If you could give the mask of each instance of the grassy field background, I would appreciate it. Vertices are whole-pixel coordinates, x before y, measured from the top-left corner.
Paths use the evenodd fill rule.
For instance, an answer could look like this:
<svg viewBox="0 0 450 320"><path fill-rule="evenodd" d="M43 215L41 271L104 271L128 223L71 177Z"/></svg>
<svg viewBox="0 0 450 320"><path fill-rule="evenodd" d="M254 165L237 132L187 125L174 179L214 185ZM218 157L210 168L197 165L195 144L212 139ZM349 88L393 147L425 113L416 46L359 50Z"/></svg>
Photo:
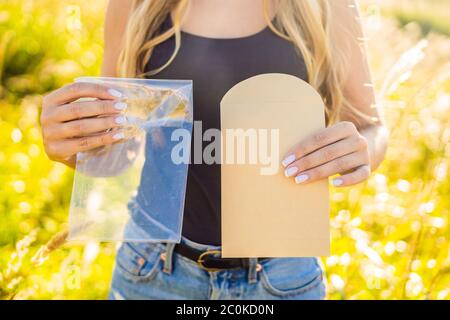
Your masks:
<svg viewBox="0 0 450 320"><path fill-rule="evenodd" d="M385 107L385 116L391 131L391 142L385 162L367 183L354 188L332 192L332 255L324 259L330 299L450 299L449 213L450 209L449 148L450 128L450 25L445 16L450 10L450 3L446 0L431 0L379 1L363 0L362 4L371 65L379 98ZM105 299L108 290L116 244L106 243L66 244L43 259L32 259L43 245L65 227L72 185L73 172L62 165L49 161L43 150L39 122L41 98L43 94L73 80L77 75L98 75L102 52L102 24L105 1L4 0L0 2L0 131L2 138L0 142L0 299Z"/></svg>

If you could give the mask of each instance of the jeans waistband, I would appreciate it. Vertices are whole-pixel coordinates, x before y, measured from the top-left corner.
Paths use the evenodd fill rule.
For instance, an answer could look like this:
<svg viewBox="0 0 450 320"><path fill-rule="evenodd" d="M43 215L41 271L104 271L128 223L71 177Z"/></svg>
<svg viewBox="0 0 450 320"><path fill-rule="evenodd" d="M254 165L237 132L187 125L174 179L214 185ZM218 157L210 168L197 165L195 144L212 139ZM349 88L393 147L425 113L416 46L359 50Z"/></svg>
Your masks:
<svg viewBox="0 0 450 320"><path fill-rule="evenodd" d="M203 251L214 250L220 250L221 248L221 246L210 245L202 244L195 242L186 238L187 237L182 236L181 240L181 244L182 243L192 248Z"/></svg>

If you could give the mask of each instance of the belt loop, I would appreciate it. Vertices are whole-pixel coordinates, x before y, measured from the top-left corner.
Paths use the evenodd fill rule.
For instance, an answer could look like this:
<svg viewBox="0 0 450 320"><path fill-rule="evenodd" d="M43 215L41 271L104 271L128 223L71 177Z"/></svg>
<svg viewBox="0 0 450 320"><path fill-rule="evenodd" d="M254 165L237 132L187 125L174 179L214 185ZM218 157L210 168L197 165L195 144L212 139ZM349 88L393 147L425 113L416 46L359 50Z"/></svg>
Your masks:
<svg viewBox="0 0 450 320"><path fill-rule="evenodd" d="M257 258L249 258L248 277L248 282L249 284L253 284L257 282L257 265L258 261Z"/></svg>
<svg viewBox="0 0 450 320"><path fill-rule="evenodd" d="M163 271L164 272L170 275L172 272L172 260L173 252L175 247L175 243L167 243L166 245L165 258L164 262Z"/></svg>

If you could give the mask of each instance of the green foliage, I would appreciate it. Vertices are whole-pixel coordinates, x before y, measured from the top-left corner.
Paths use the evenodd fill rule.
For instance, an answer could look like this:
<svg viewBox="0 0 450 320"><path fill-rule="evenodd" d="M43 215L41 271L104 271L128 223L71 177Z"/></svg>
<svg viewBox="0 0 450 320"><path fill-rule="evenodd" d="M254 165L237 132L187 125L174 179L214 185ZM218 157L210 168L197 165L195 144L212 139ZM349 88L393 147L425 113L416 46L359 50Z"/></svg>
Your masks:
<svg viewBox="0 0 450 320"><path fill-rule="evenodd" d="M345 190L333 190L332 195L332 256L324 259L330 299L450 299L449 215L450 201L449 161L450 39L430 32L424 40L421 25L409 24L402 29L391 19L379 16L378 12L394 12L375 9L370 5L365 7L369 50L375 85L385 108L386 121L391 131L391 142L385 162L366 184ZM73 172L62 165L48 161L43 148L39 123L41 95L72 81L76 76L98 74L102 50L102 17L105 1L9 0L0 2L0 132L2 136L0 143L0 299L106 299L116 246L110 243L67 244L51 253L47 260L35 265L30 259L52 236L65 227L72 186ZM414 11L439 31L438 17L449 9L442 0L426 1L441 4L433 12L431 4L426 13Z"/></svg>
<svg viewBox="0 0 450 320"><path fill-rule="evenodd" d="M419 25L424 35L425 35L432 31L441 33L450 36L450 21L448 18L448 1L444 0L413 0L415 1L407 0L386 0L381 3L383 3L384 11L388 14L394 16L403 26L413 22Z"/></svg>

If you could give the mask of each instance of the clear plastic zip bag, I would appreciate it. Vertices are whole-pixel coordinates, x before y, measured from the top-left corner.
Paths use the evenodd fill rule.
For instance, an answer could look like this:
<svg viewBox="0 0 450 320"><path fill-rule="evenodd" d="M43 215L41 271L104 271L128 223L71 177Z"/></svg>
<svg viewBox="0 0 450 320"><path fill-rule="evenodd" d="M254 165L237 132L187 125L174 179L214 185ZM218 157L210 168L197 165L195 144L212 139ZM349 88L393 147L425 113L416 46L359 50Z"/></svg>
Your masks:
<svg viewBox="0 0 450 320"><path fill-rule="evenodd" d="M69 240L127 241L162 242L180 242L189 159L193 117L192 96L192 80L163 80L83 77L75 81L80 82L99 83L120 91L123 95L122 101L127 103L127 108L123 114L127 120L124 130L125 138L115 143L77 154L76 165L69 217ZM134 233L124 232L127 224L134 224Z"/></svg>

